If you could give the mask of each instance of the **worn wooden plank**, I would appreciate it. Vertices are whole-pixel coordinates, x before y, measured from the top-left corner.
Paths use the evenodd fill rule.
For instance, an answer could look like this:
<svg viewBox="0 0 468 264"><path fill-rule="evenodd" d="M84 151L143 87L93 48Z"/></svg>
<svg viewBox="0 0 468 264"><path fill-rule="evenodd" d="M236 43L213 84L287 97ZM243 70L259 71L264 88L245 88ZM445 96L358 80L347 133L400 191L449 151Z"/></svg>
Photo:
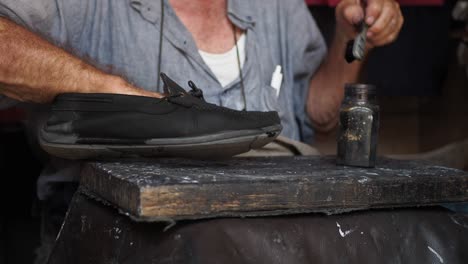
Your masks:
<svg viewBox="0 0 468 264"><path fill-rule="evenodd" d="M97 162L87 164L82 174L81 185L86 191L117 206L140 220L187 219L226 216L271 215L286 213L319 212L334 213L361 209L429 205L450 202L468 201L468 172L412 161L401 161L389 159L380 159L376 168L368 169L336 166L334 157L272 157L268 158L240 158L223 161L209 161L170 159L135 161Z"/></svg>

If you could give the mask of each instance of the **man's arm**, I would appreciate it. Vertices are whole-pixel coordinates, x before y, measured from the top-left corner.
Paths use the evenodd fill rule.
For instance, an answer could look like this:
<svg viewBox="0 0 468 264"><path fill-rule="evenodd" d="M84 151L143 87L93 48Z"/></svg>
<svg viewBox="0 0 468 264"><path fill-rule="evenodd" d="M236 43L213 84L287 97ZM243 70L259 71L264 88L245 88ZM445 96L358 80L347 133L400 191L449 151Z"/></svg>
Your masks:
<svg viewBox="0 0 468 264"><path fill-rule="evenodd" d="M334 38L327 56L313 77L310 83L307 105L307 110L308 114L311 119L315 129L320 132L328 132L336 126L338 120L339 108L344 96L344 87L345 83L349 83L356 82L363 63L358 61L348 64L344 58L346 45L349 40L355 38L356 34L354 26L364 19L369 26L367 37L368 41L368 49L378 46L386 45L394 41L398 35L403 23L403 18L398 4L393 0L367 0L368 4L365 11L366 16L364 18L364 11L359 3L354 0L342 0L336 8L336 16L337 24Z"/></svg>
<svg viewBox="0 0 468 264"><path fill-rule="evenodd" d="M158 93L149 92L135 87L126 82L123 78L105 73L53 45L31 32L4 18L0 18L0 93L17 100L40 103L50 102L56 95L69 92L86 93L114 93L158 97L162 96Z"/></svg>
<svg viewBox="0 0 468 264"><path fill-rule="evenodd" d="M356 61L350 64L346 63L344 59L345 51L345 47L347 40L343 36L335 35L328 52L327 56L312 79L310 85L307 106L307 111L314 127L319 132L327 132L334 128L338 121L339 108L344 96L344 84L349 83L356 82L361 68L362 63Z"/></svg>

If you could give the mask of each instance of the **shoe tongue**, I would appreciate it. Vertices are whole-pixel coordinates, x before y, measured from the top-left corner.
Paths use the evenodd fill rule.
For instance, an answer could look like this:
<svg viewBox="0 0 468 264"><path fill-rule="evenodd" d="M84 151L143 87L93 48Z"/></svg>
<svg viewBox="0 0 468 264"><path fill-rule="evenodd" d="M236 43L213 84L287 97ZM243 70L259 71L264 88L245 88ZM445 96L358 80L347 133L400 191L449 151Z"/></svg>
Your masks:
<svg viewBox="0 0 468 264"><path fill-rule="evenodd" d="M164 84L163 90L165 91L163 92L169 95L184 94L188 93L186 91L174 81L168 77L165 73L161 73L160 76Z"/></svg>

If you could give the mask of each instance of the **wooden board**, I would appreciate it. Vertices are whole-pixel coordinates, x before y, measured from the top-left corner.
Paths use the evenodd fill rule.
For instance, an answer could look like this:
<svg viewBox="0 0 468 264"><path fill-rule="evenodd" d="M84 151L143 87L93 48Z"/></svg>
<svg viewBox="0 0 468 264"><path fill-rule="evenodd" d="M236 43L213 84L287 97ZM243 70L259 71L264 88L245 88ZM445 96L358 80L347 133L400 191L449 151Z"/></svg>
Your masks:
<svg viewBox="0 0 468 264"><path fill-rule="evenodd" d="M238 158L224 161L209 161L170 159L135 161L97 162L87 164L82 172L81 181L82 190L119 207L123 211L140 220L194 219L221 216L242 216L273 215L291 213L318 212L335 213L373 208L403 207L429 205L451 202L468 201L468 172L411 161L401 161L389 159L380 159L376 168L370 169L335 166L335 157L307 157Z"/></svg>

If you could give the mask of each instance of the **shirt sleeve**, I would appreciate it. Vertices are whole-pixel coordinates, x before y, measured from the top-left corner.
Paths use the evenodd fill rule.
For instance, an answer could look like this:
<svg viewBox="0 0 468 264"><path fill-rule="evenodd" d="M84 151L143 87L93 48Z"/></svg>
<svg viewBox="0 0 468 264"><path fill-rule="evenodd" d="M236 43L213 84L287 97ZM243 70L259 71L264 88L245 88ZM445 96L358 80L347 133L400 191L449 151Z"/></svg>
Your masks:
<svg viewBox="0 0 468 264"><path fill-rule="evenodd" d="M0 17L4 17L39 34L44 35L51 32L55 22L58 17L58 5L56 0L0 0Z"/></svg>
<svg viewBox="0 0 468 264"><path fill-rule="evenodd" d="M298 123L301 140L305 142L312 142L314 133L311 122L306 110L306 105L308 92L311 79L319 67L325 57L327 50L326 44L322 35L315 21L305 3L304 0L292 0L280 2L287 2L286 7L288 11L288 17L287 34L289 42L288 55L292 59L291 64L293 68L294 109L297 123Z"/></svg>

